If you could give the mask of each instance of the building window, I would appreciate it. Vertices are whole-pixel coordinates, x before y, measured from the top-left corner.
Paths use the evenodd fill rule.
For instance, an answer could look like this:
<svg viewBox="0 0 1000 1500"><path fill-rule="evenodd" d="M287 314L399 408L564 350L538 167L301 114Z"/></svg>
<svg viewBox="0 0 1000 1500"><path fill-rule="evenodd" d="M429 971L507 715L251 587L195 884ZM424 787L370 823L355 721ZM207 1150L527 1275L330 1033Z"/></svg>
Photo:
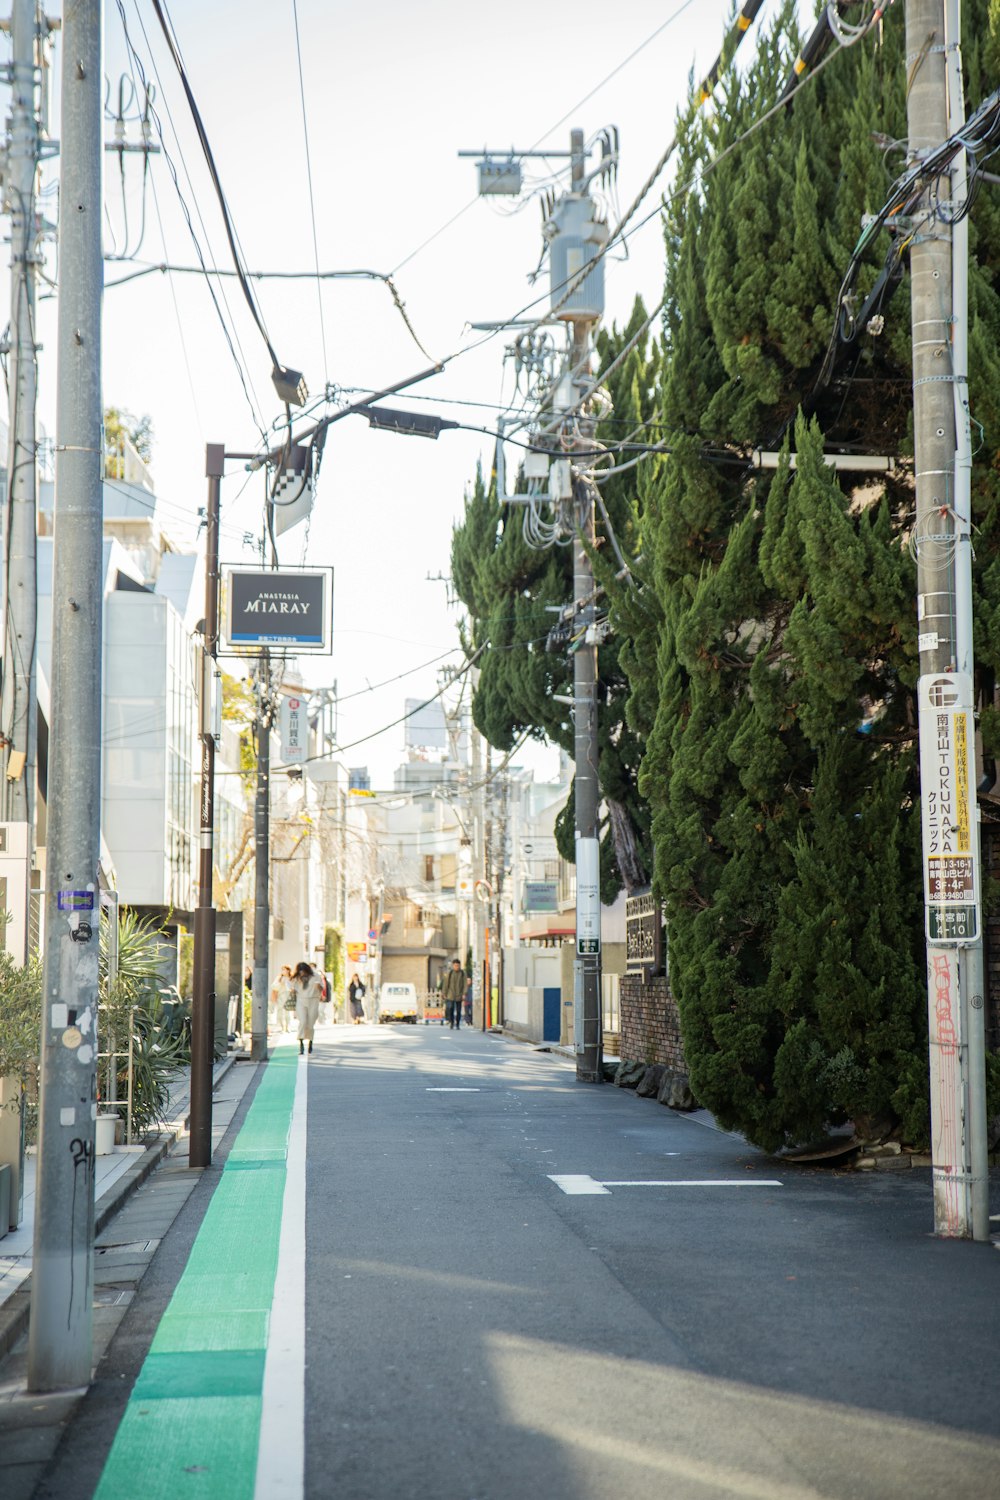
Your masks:
<svg viewBox="0 0 1000 1500"><path fill-rule="evenodd" d="M433 882L435 877L434 862L434 855L424 855L424 880L427 882Z"/></svg>

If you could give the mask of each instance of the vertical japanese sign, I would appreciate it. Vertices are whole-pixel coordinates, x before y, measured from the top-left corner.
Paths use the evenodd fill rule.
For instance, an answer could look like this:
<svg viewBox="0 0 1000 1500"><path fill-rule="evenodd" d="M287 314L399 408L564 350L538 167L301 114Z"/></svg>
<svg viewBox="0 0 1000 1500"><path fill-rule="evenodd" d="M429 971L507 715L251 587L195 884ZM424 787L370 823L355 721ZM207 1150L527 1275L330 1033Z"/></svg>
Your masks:
<svg viewBox="0 0 1000 1500"><path fill-rule="evenodd" d="M306 756L307 732L307 714L305 700L296 696L282 695L279 714L280 742L281 762L287 765L303 762Z"/></svg>
<svg viewBox="0 0 1000 1500"><path fill-rule="evenodd" d="M576 841L576 878L577 882L576 923L577 955L595 955L601 952L600 852L598 838L578 837Z"/></svg>
<svg viewBox="0 0 1000 1500"><path fill-rule="evenodd" d="M965 945L979 937L980 882L975 770L975 740L972 677L964 673L935 673L922 676L918 683L921 795L926 934L932 945Z"/></svg>

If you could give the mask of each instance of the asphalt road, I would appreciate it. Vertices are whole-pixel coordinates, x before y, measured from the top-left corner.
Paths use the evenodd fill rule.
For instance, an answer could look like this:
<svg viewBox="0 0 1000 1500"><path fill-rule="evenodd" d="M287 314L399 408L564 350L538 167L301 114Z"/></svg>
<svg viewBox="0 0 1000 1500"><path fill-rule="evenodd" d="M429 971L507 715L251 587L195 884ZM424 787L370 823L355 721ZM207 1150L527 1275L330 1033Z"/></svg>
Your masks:
<svg viewBox="0 0 1000 1500"><path fill-rule="evenodd" d="M307 1222L307 1493L377 1499L398 1495L473 1500L636 1495L790 1497L980 1497L1000 1492L1000 1445L982 1439L1000 1437L1000 1258L994 1248L939 1242L930 1236L929 1172L867 1177L780 1168L741 1141L622 1090L576 1085L571 1064L492 1037L435 1029L344 1032L310 1067ZM568 1196L551 1176L582 1175L603 1183L738 1180L739 1186L612 1187L606 1194Z"/></svg>
<svg viewBox="0 0 1000 1500"><path fill-rule="evenodd" d="M979 1500L1000 1493L1000 1257L992 1247L934 1240L928 1171L868 1176L781 1166L725 1134L625 1091L576 1084L571 1063L501 1039L435 1027L326 1029L307 1068L305 1494L324 1500L600 1500L619 1495L694 1500ZM122 1407L123 1396L204 1211L207 1181L168 1237L77 1422L46 1495L83 1496Z"/></svg>

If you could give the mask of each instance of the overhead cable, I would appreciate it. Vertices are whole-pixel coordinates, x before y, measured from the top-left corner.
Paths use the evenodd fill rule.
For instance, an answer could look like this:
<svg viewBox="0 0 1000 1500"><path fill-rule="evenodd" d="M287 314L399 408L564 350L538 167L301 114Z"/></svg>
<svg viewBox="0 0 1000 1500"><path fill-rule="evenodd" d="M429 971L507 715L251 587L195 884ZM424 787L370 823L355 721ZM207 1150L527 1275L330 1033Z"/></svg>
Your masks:
<svg viewBox="0 0 1000 1500"><path fill-rule="evenodd" d="M204 124L172 30L160 0L151 0L184 91L219 205L225 230L238 280L246 302L267 349L275 370L280 370L282 366L267 331L261 312L245 274L242 257L237 244L234 225Z"/></svg>
<svg viewBox="0 0 1000 1500"><path fill-rule="evenodd" d="M306 105L297 0L292 0L294 27L305 153L315 267L317 279L317 298L325 378L329 368L327 351L322 291L319 278L319 257L310 145Z"/></svg>
<svg viewBox="0 0 1000 1500"><path fill-rule="evenodd" d="M158 136L163 157L167 164L176 195L198 259L231 356L235 365L246 400L250 408L254 425L263 435L263 419L251 396L252 377L244 366L247 360L237 355L239 336L235 326L231 332L213 286L187 201L181 188L177 167L168 148L162 122L156 109L151 106L150 115ZM127 48L132 64L136 68L149 96L145 70L129 31L123 0L116 0ZM142 15L138 8L138 0L134 0L138 19L148 46ZM184 160L178 137L178 148L183 164ZM169 115L169 107L164 99L164 107ZM190 182L185 163L185 172ZM155 72L155 60L152 65Z"/></svg>

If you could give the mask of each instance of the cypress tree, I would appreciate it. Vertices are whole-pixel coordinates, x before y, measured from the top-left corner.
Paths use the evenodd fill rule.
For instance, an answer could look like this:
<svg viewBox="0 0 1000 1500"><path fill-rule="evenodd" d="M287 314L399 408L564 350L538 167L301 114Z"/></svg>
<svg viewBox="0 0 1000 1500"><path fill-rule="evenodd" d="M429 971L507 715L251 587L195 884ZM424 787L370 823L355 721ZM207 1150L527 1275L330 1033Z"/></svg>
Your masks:
<svg viewBox="0 0 1000 1500"><path fill-rule="evenodd" d="M721 1120L767 1148L815 1136L829 1120L894 1123L915 1140L926 1126L926 1033L913 692L918 668L914 571L908 548L913 482L903 473L842 482L823 460L824 444L904 455L911 448L908 285L883 304L884 331L860 337L825 390L816 384L831 333L836 293L866 213L881 207L901 158L886 160L876 136L905 136L902 16L891 12L879 47L869 40L835 58L786 111L757 131L667 209L667 290L659 404L671 450L639 487L638 527L645 564L642 645L620 652L631 682L630 721L647 735L638 786L651 807L656 886L667 908L672 973L694 1090ZM973 410L984 431L976 478L978 651L985 668L1000 672L1000 563L996 562L997 452L998 214L992 206L975 222L972 288ZM718 112L685 132L676 180L732 143L776 99L799 45L791 5L784 8L745 79L729 76ZM972 105L988 89L997 58L997 9L980 0L966 8L968 88ZM797 456L770 475L749 470L746 450L783 446ZM862 297L873 284L889 239L883 235L861 277ZM1000 715L985 714L983 742L1000 750ZM615 601L620 626L633 630L636 605ZM655 691L649 679L655 638Z"/></svg>

